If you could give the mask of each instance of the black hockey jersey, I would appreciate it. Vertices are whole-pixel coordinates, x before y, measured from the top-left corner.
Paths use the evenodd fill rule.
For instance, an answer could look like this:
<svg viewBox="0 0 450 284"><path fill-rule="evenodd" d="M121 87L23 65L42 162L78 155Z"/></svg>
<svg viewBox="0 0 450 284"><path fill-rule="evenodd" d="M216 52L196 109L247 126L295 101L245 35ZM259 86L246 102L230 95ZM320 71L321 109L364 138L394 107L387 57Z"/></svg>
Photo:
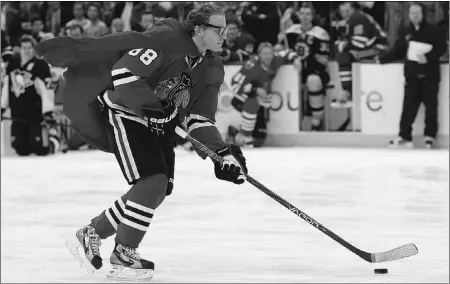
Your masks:
<svg viewBox="0 0 450 284"><path fill-rule="evenodd" d="M387 35L375 20L370 15L360 11L355 11L348 21L339 21L340 26L336 27L340 33L340 39L336 41L336 44L338 51L349 51L355 55L359 59L372 58L380 52L387 49Z"/></svg>
<svg viewBox="0 0 450 284"><path fill-rule="evenodd" d="M301 24L293 24L286 32L286 36L290 50L295 52L295 56L288 56L289 59L293 59L298 56L302 62L302 69L306 72L310 71L310 73L322 72L326 70L328 54L330 50L329 45L330 38L327 32L322 28L318 26L314 26L308 31L303 30Z"/></svg>
<svg viewBox="0 0 450 284"><path fill-rule="evenodd" d="M54 94L52 88L52 80L48 64L44 61L34 57L22 66L20 56L11 58L6 68L6 76L3 83L2 90L2 101L1 108L11 108L11 115L13 118L30 119L41 119L44 112L53 111L54 105Z"/></svg>

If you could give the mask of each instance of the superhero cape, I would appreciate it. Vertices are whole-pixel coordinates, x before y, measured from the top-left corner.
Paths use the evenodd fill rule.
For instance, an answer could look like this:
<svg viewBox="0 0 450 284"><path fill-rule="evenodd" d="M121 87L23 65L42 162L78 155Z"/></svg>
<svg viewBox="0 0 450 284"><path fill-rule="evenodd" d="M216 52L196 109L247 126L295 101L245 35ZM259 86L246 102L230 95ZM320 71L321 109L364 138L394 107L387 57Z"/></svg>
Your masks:
<svg viewBox="0 0 450 284"><path fill-rule="evenodd" d="M134 31L111 34L98 38L82 38L78 39L66 37L51 39L38 44L35 48L36 52L48 63L57 67L68 68L64 75L67 84L63 97L63 109L65 114L71 121L72 127L78 131L87 144L106 152L112 152L100 110L95 105L96 97L106 90L113 88L111 73L113 66L121 57L125 51L138 48L149 48L163 50L178 54L198 56L199 52L195 44L178 21L169 18L158 23L148 31L140 33Z"/></svg>

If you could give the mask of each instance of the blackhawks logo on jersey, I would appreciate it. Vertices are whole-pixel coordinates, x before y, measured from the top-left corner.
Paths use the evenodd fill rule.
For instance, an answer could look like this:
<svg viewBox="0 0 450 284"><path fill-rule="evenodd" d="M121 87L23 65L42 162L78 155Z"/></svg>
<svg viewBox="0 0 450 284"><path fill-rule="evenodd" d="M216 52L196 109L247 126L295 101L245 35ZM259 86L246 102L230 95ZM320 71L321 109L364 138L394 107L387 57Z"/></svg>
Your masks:
<svg viewBox="0 0 450 284"><path fill-rule="evenodd" d="M162 100L167 100L174 103L178 108L181 104L183 108L186 108L188 104L190 99L190 95L189 88L193 87L193 82L189 75L183 72L180 76L172 77L163 81L159 82L155 89L156 96Z"/></svg>

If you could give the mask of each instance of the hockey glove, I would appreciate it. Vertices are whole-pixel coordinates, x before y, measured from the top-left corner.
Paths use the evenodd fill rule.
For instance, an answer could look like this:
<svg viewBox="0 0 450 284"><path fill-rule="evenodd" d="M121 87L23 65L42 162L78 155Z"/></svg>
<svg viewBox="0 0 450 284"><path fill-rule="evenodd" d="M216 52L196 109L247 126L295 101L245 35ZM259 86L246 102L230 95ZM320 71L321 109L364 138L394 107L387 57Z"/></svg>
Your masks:
<svg viewBox="0 0 450 284"><path fill-rule="evenodd" d="M144 111L148 119L148 127L150 131L159 135L175 135L175 128L178 124L177 107L166 107L162 109L154 109L146 108Z"/></svg>
<svg viewBox="0 0 450 284"><path fill-rule="evenodd" d="M215 170L215 174L218 179L227 181L232 182L236 184L240 184L244 183L245 179L245 175L248 171L246 165L246 160L239 146L231 144L217 151L217 154L224 158L224 162L222 163L214 162Z"/></svg>

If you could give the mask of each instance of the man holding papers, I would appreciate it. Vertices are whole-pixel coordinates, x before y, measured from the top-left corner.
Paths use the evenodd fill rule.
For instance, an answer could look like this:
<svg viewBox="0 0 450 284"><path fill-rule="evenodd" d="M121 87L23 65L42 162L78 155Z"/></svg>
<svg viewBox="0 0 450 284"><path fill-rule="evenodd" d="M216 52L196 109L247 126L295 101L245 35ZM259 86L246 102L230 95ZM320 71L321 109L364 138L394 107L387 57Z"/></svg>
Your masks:
<svg viewBox="0 0 450 284"><path fill-rule="evenodd" d="M409 16L410 24L399 32L399 37L390 51L378 59L381 64L404 59L405 89L403 107L400 123L399 137L390 141L390 145L412 147L412 125L415 119L421 103L426 106L425 121L424 140L427 148L432 148L437 132L437 105L440 77L440 66L439 59L445 52L446 47L445 38L436 26L426 22L425 18L425 7L417 3L413 3L409 8Z"/></svg>

